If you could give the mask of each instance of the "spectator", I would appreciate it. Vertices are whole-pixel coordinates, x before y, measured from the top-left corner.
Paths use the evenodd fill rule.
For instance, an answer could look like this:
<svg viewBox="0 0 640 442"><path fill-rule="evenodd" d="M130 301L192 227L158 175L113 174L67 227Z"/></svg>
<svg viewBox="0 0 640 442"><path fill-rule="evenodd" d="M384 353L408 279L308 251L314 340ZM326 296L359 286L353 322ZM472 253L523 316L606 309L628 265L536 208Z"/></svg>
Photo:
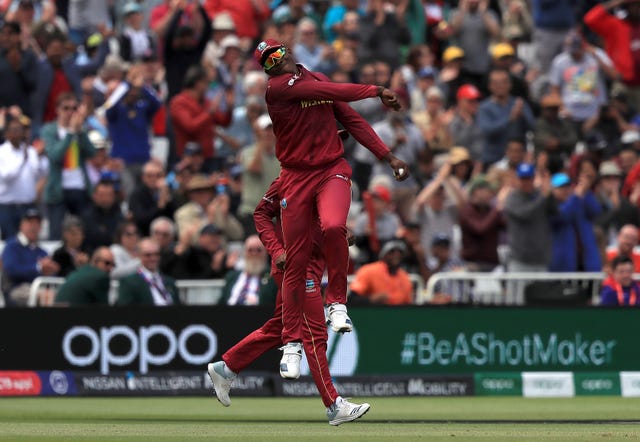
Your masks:
<svg viewBox="0 0 640 442"><path fill-rule="evenodd" d="M426 106L424 111L413 112L411 117L416 126L420 129L424 141L429 148L436 153L446 153L451 146L451 137L448 126L450 121L450 114L445 113L444 102L444 96L438 87L432 86L426 92Z"/></svg>
<svg viewBox="0 0 640 442"><path fill-rule="evenodd" d="M180 304L180 300L178 294L178 290L173 279L158 272L158 267L160 259L160 252L158 244L153 240L149 238L144 238L139 242L140 264L136 273L131 274L120 280L118 291L117 305L148 305L163 306Z"/></svg>
<svg viewBox="0 0 640 442"><path fill-rule="evenodd" d="M600 214L600 207L594 195L590 190L591 184L591 178L585 175L581 175L574 189L572 191L570 177L564 173L556 173L551 178L552 193L557 205L556 213L551 217L552 252L549 270L555 272L575 272L579 271L596 272L601 271L602 265L594 233L593 222L596 216Z"/></svg>
<svg viewBox="0 0 640 442"><path fill-rule="evenodd" d="M222 142L222 148L234 152L245 146L252 145L255 141L253 126L257 118L261 115L266 112L265 96L266 86L266 76L263 72L257 71L250 71L245 74L242 82L243 88L244 103L233 106L232 121L228 128L219 128L216 133Z"/></svg>
<svg viewBox="0 0 640 442"><path fill-rule="evenodd" d="M181 23L186 10L186 4L183 0L176 2L177 6L171 10L171 17L163 43L164 57L164 62L167 69L166 74L168 89L168 99L170 100L181 91L183 85L188 88L193 86L185 86L188 69L192 66L200 64L203 53L211 34L211 21L201 5L197 2L197 11L193 15L193 24ZM196 35L199 30L201 35Z"/></svg>
<svg viewBox="0 0 640 442"><path fill-rule="evenodd" d="M351 294L349 298L349 303L364 303L394 305L411 304L413 300L413 287L408 273L400 267L407 248L402 241L394 240L386 243L380 252L378 261L361 267L356 273L349 287Z"/></svg>
<svg viewBox="0 0 640 442"><path fill-rule="evenodd" d="M111 157L122 159L127 167L127 171L130 176L129 181L137 179L142 165L149 161L151 148L149 137L151 123L161 104L160 100L152 88L144 84L144 75L141 64L131 68L127 76L127 81L120 84L109 98L105 104L109 133L112 143ZM128 194L133 190L129 189Z"/></svg>
<svg viewBox="0 0 640 442"><path fill-rule="evenodd" d="M465 271L465 264L460 260L452 256L452 251L451 247L452 243L451 238L446 234L440 233L434 236L431 245L431 253L432 259L429 266L431 275L443 272ZM461 302L463 299L463 288L459 282L447 281L441 281L434 286L434 298L431 303L438 304L445 304L451 302Z"/></svg>
<svg viewBox="0 0 640 442"><path fill-rule="evenodd" d="M557 94L547 94L540 99L541 114L536 123L533 141L536 153L545 152L551 157L555 157L564 161L568 159L574 151L578 138L575 127L570 120L560 117L560 108L562 105L561 97Z"/></svg>
<svg viewBox="0 0 640 442"><path fill-rule="evenodd" d="M69 2L68 19L70 39L76 44L80 44L90 35L97 30L105 28L111 27L109 7L109 3L102 0L75 0Z"/></svg>
<svg viewBox="0 0 640 442"><path fill-rule="evenodd" d="M75 63L73 57L65 55L65 38L58 36L54 36L48 41L45 51L45 56L39 60L37 85L32 98L33 124L33 137L38 137L43 124L56 120L56 108L58 96L64 93L72 93L77 97L81 97L81 70Z"/></svg>
<svg viewBox="0 0 640 442"><path fill-rule="evenodd" d="M631 259L627 256L618 256L612 260L613 278L603 284L600 297L600 305L605 306L636 306L640 305L640 283L633 281L634 265Z"/></svg>
<svg viewBox="0 0 640 442"><path fill-rule="evenodd" d="M36 203L36 182L47 174L48 164L45 157L40 156L34 147L26 144L24 127L19 119L10 119L6 125L5 134L6 140L0 147L0 227L2 239L6 240L17 233L24 212Z"/></svg>
<svg viewBox="0 0 640 442"><path fill-rule="evenodd" d="M639 231L637 226L633 225L624 225L619 230L615 247L607 250L607 261L610 263L615 258L619 256L627 257L631 259L634 265L634 273L640 273L640 251L636 250L636 248L639 242Z"/></svg>
<svg viewBox="0 0 640 442"><path fill-rule="evenodd" d="M545 75L549 71L554 57L561 52L566 36L574 25L576 20L574 10L574 3L570 0L534 0L532 3L532 12L534 24L533 40L534 52L535 50L533 66L537 73Z"/></svg>
<svg viewBox="0 0 640 442"><path fill-rule="evenodd" d="M405 15L409 1L391 2L386 3L382 0L369 0L367 12L360 20L360 46L359 57L363 62L384 61L393 69L399 67L403 61L400 59L401 47L411 44L411 34L406 22Z"/></svg>
<svg viewBox="0 0 640 442"><path fill-rule="evenodd" d="M599 171L599 178L596 190L598 201L602 209L600 216L597 218L596 223L604 235L606 244L613 244L618 231L625 225L629 224L636 225L640 225L640 215L638 207L633 206L629 200L621 194L622 176L622 171L618 165L613 161L606 161L600 164Z"/></svg>
<svg viewBox="0 0 640 442"><path fill-rule="evenodd" d="M502 38L512 43L525 42L530 41L531 36L533 29L533 20L528 2L521 0L499 0L501 14L502 30L501 34Z"/></svg>
<svg viewBox="0 0 640 442"><path fill-rule="evenodd" d="M179 236L190 226L199 222L203 223L206 218L206 207L212 200L215 195L215 184L211 178L201 174L197 174L192 176L185 187L188 202L175 211L175 219Z"/></svg>
<svg viewBox="0 0 640 442"><path fill-rule="evenodd" d="M515 98L510 94L511 82L507 71L500 69L493 69L489 75L489 89L492 95L481 103L478 112L478 124L484 134L484 144L482 160L486 167L500 160L505 153L507 141L511 138L516 137L525 138L526 132L534 129L535 121L531 109L522 98Z"/></svg>
<svg viewBox="0 0 640 442"><path fill-rule="evenodd" d="M213 17L222 12L228 12L235 24L237 36L243 41L243 47L246 51L255 40L260 37L260 24L266 21L270 14L269 3L265 0L204 0L204 7L209 16Z"/></svg>
<svg viewBox="0 0 640 442"><path fill-rule="evenodd" d="M357 216L353 229L353 234L355 237L355 242L361 252L361 261L367 263L373 262L380 250L380 246L394 239L402 224L400 219L393 209L391 192L386 186L379 184L374 186L368 194L362 196L365 203L365 210Z"/></svg>
<svg viewBox="0 0 640 442"><path fill-rule="evenodd" d="M0 27L0 32L4 34L2 46L0 48L0 77L2 81L0 85L0 103L4 106L19 106L28 117L32 115L29 97L36 87L37 61L35 54L30 50L21 48L21 32L19 23L7 21Z"/></svg>
<svg viewBox="0 0 640 442"><path fill-rule="evenodd" d="M178 243L174 249L173 255L168 261L167 265L171 270L169 274L177 279L213 279L224 278L228 270L232 269L235 264L231 256L227 254L223 233L215 224L208 224L199 229L197 225L190 226L187 230L181 231Z"/></svg>
<svg viewBox="0 0 640 442"><path fill-rule="evenodd" d="M117 228L114 238L113 244L111 244L110 249L114 257L115 266L111 273L112 278L116 279L120 279L134 273L140 264L141 261L138 249L138 244L140 236L135 223L131 221L123 221Z"/></svg>
<svg viewBox="0 0 640 442"><path fill-rule="evenodd" d="M309 71L319 71L328 74L331 66L330 60L333 55L332 47L323 42L319 37L318 32L318 26L314 20L310 18L303 18L298 23L296 31L296 43L293 50L299 63L303 64Z"/></svg>
<svg viewBox="0 0 640 442"><path fill-rule="evenodd" d="M547 272L551 256L552 239L549 219L555 210L555 204L553 199L550 195L551 190L548 172L540 170L537 186L533 183L536 172L533 164L523 163L517 167L517 179L516 188L509 191L504 206L504 212L507 219L507 243L509 247L509 259L507 267L509 272ZM524 286L520 283L513 284L509 292L519 301L524 301Z"/></svg>
<svg viewBox="0 0 640 442"><path fill-rule="evenodd" d="M491 64L492 68L503 69L508 72L511 82L511 96L519 97L528 102L529 102L529 93L528 86L525 80L525 65L521 60L517 59L516 53L514 47L508 43L498 43L492 47L491 52L492 62ZM483 82L483 87L486 87L487 81L486 76Z"/></svg>
<svg viewBox="0 0 640 442"><path fill-rule="evenodd" d="M262 114L255 122L254 131L256 135L256 143L243 149L240 155L243 167L242 182L242 193L240 206L238 212L245 233L255 233L255 227L253 219L253 211L272 182L280 174L280 164L275 155L275 137L272 127L272 122L268 114Z"/></svg>
<svg viewBox="0 0 640 442"><path fill-rule="evenodd" d="M64 283L59 289L56 294L54 303L59 306L84 306L88 305L103 306L109 305L110 280L109 273L114 265L114 258L109 248L105 247L100 247L94 251L90 263L81 267L69 274Z"/></svg>
<svg viewBox="0 0 640 442"><path fill-rule="evenodd" d="M563 108L567 115L577 126L580 132L584 130L584 124L589 120L598 118L600 106L606 103L606 89L603 81L598 62L592 55L586 52L583 37L577 33L572 33L567 37L565 51L554 57L550 73L550 80L552 91L562 97Z"/></svg>
<svg viewBox="0 0 640 442"><path fill-rule="evenodd" d="M472 271L489 272L494 270L500 263L497 251L500 234L506 227L506 223L501 211L504 198L497 198L498 205L493 203L496 193L491 183L483 175L478 175L470 183L468 189L468 200L460 209L459 219L462 237L462 244L461 257L467 264L467 268Z"/></svg>
<svg viewBox="0 0 640 442"><path fill-rule="evenodd" d="M442 87L446 97L446 108L454 105L456 101L457 92L460 87L465 84L475 84L478 80L468 73L463 69L463 64L465 57L465 53L460 47L454 46L450 46L442 53L442 68L438 80L439 85Z"/></svg>
<svg viewBox="0 0 640 442"><path fill-rule="evenodd" d="M113 235L116 230L118 225L123 221L123 215L121 211L120 206L116 199L116 192L112 181L102 180L96 184L93 190L92 201L82 215L85 225L85 243L88 251L92 252L97 248L101 246L110 246L113 240Z"/></svg>
<svg viewBox="0 0 640 442"><path fill-rule="evenodd" d="M474 86L470 84L465 84L460 87L456 95L457 101L457 106L448 128L452 144L458 146L463 146L467 148L474 162L480 162L482 157L483 142L482 141L483 136L482 131L478 124L478 119L477 115L478 111L479 100L481 96L480 91Z"/></svg>
<svg viewBox="0 0 640 442"><path fill-rule="evenodd" d="M150 227L150 236L159 244L161 256L160 263L160 271L166 274L170 274L170 268L166 265L172 258L174 249L176 244L176 230L174 222L169 218L161 216L153 220Z"/></svg>
<svg viewBox="0 0 640 442"><path fill-rule="evenodd" d="M97 130L92 130L87 133L87 136L94 147L95 148L93 157L89 158L85 161L85 166L89 183L92 188L99 182L103 174L108 171L113 169L115 165L120 162L117 160L112 160L109 155L109 141Z"/></svg>
<svg viewBox="0 0 640 442"><path fill-rule="evenodd" d="M244 241L244 265L243 270L232 270L227 273L225 277L225 285L223 288L220 304L233 305L270 305L275 303L276 296L278 288L275 282L269 275L270 271L268 267L268 257L267 252L257 235L251 235Z"/></svg>
<svg viewBox="0 0 640 442"><path fill-rule="evenodd" d="M231 16L228 12L224 11L212 16L212 31L211 38L207 44L203 56L203 61L216 66L219 60L223 56L220 44L224 38L230 35L235 35L235 25Z"/></svg>
<svg viewBox="0 0 640 442"><path fill-rule="evenodd" d="M489 0L461 0L459 7L452 12L448 33L459 41L459 45L466 55L463 66L466 72L473 77L472 83L478 86L489 69L490 65L490 57L488 51L490 41L500 35L501 30L497 17L493 11L488 8Z"/></svg>
<svg viewBox="0 0 640 442"><path fill-rule="evenodd" d="M88 109L84 106L79 106L76 97L70 93L64 93L58 96L56 108L56 121L45 125L42 130L42 139L47 156L49 160L50 170L44 193L44 200L47 204L49 224L49 240L60 240L62 232L62 223L66 214L80 216L88 205L90 200L89 196L92 188L86 164L89 159L95 155L95 148L83 126L86 120Z"/></svg>
<svg viewBox="0 0 640 442"><path fill-rule="evenodd" d="M613 0L597 4L590 9L584 17L584 23L603 39L606 52L611 58L618 72L629 89L631 103L636 109L640 108L640 70L637 65L640 55L637 40L637 34L640 27L640 5L636 2L624 0ZM618 17L612 12L621 7L626 13L624 19Z"/></svg>
<svg viewBox="0 0 640 442"><path fill-rule="evenodd" d="M436 234L446 234L449 238L453 238L454 230L458 224L458 208L464 202L465 198L458 182L452 176L452 165L448 160L438 171L437 175L421 190L416 199L413 209L415 220L421 227L421 239L424 250L427 251L428 258L431 259L431 243ZM459 256L459 245L454 244L454 257Z"/></svg>
<svg viewBox="0 0 640 442"><path fill-rule="evenodd" d="M144 27L144 17L141 5L135 1L131 0L124 5L122 11L124 26L120 36L118 40L119 44L119 54L125 61L129 62L141 60L145 54L156 51L154 39Z"/></svg>
<svg viewBox="0 0 640 442"><path fill-rule="evenodd" d="M52 259L58 264L60 268L57 276L64 277L89 262L89 257L83 246L84 238L84 234L83 225L81 219L76 216L68 215L64 220L62 224L62 245L53 252Z"/></svg>
<svg viewBox="0 0 640 442"><path fill-rule="evenodd" d="M149 161L142 167L142 182L132 193L129 199L129 207L133 220L142 236L148 235L150 223L155 219L161 216L172 218L175 210L170 189L164 174L161 164L155 161Z"/></svg>
<svg viewBox="0 0 640 442"><path fill-rule="evenodd" d="M26 306L29 299L30 286L34 279L40 276L55 276L59 270L59 265L48 256L46 251L38 245L38 237L41 227L42 218L37 209L33 208L25 211L22 216L17 235L7 242L2 253L3 272L2 277L2 291L5 297L5 305L22 307Z"/></svg>
<svg viewBox="0 0 640 442"><path fill-rule="evenodd" d="M331 5L328 9L325 15L322 27L325 41L330 44L332 44L336 38L344 33L345 23L344 23L349 12L353 12L355 17L363 16L363 11L359 10L360 1L356 0L342 0L341 2Z"/></svg>
<svg viewBox="0 0 640 442"><path fill-rule="evenodd" d="M407 91L409 92L410 100L410 106L409 106L413 113L424 112L426 108L427 92L436 85L437 71L431 66L428 66L421 68L414 74L407 68L406 71L410 72L413 77L413 83L411 86L407 82Z"/></svg>
<svg viewBox="0 0 640 442"><path fill-rule="evenodd" d="M175 133L176 150L179 158L183 155L185 144L190 141L198 142L202 148L205 159L204 171L211 172L214 168L214 147L213 143L216 124L226 126L230 125L232 108L222 111L218 108L218 102L210 102L204 97L208 87L207 72L197 65L189 69L184 78L185 89L170 101L170 113ZM232 96L227 102L233 102Z"/></svg>

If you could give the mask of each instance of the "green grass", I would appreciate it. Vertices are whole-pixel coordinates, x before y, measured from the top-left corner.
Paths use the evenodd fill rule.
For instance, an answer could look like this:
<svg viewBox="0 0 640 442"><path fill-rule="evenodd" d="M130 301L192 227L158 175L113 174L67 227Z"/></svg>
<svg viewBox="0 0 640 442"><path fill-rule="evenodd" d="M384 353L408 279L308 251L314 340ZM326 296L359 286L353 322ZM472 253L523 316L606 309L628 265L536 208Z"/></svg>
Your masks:
<svg viewBox="0 0 640 442"><path fill-rule="evenodd" d="M486 441L567 440L640 440L640 398L600 397L584 397L568 399L530 399L506 397L434 398L370 398L372 410L360 420L337 427L328 426L324 413L324 408L318 398L234 398L231 408L225 408L212 398L0 398L0 440L29 440L42 441L65 440L108 440L112 441L165 440L185 441L196 440L268 440L289 441L324 440L337 437L346 442L381 440L459 440L481 439Z"/></svg>

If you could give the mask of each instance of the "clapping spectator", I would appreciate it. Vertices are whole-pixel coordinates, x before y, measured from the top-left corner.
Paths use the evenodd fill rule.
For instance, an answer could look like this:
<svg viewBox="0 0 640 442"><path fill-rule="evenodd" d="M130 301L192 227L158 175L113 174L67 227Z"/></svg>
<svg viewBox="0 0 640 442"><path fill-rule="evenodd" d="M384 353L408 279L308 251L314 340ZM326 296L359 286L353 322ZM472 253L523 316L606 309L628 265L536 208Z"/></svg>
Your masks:
<svg viewBox="0 0 640 442"><path fill-rule="evenodd" d="M265 305L274 304L278 288L274 280L270 277L269 260L266 249L257 235L251 235L244 241L244 261L242 270L233 270L228 272L225 277L225 285L222 292L221 304L232 305Z"/></svg>
<svg viewBox="0 0 640 442"><path fill-rule="evenodd" d="M556 213L550 218L552 238L552 252L549 270L557 272L574 272L579 271L596 272L601 270L602 265L594 232L594 220L601 213L601 208L590 189L592 178L587 175L581 175L576 186L572 190L569 176L564 173L556 173L551 178L552 193L556 204Z"/></svg>
<svg viewBox="0 0 640 442"><path fill-rule="evenodd" d="M471 84L465 84L460 87L456 93L457 105L448 127L451 143L457 146L465 146L468 150L474 162L481 162L483 145L483 135L482 130L478 124L478 108L481 95L479 90Z"/></svg>
<svg viewBox="0 0 640 442"><path fill-rule="evenodd" d="M296 43L293 48L297 61L302 64L310 71L319 71L324 73L328 73L331 65L330 60L333 55L332 47L321 41L318 34L318 26L315 21L310 18L304 18L299 21L296 31Z"/></svg>
<svg viewBox="0 0 640 442"><path fill-rule="evenodd" d="M143 167L141 176L142 180L141 184L134 189L129 199L129 207L133 220L142 236L148 235L150 223L155 219L161 216L172 218L175 210L175 207L172 200L172 195L165 177L164 171L160 163L152 160L146 163Z"/></svg>
<svg viewBox="0 0 640 442"><path fill-rule="evenodd" d="M556 94L546 94L540 101L541 114L536 122L536 126L533 133L534 136L533 141L536 153L544 152L551 157L564 161L571 156L575 148L578 138L575 127L570 120L560 116L560 109L562 105L562 101L560 95Z"/></svg>
<svg viewBox="0 0 640 442"><path fill-rule="evenodd" d="M63 93L58 98L56 109L56 121L45 125L42 130L42 140L50 165L50 172L45 188L44 199L47 204L49 223L49 240L60 240L62 232L62 223L66 214L80 216L87 207L90 199L89 195L92 187L86 166L86 162L95 155L95 147L89 138L84 126L87 115L87 107L79 106L76 97L70 93Z"/></svg>
<svg viewBox="0 0 640 442"><path fill-rule="evenodd" d="M127 62L141 60L143 56L151 51L155 51L155 43L153 38L148 31L144 29L144 17L141 4L133 0L129 0L124 6L122 10L124 25L120 36L118 40L119 42L120 56Z"/></svg>
<svg viewBox="0 0 640 442"><path fill-rule="evenodd" d="M113 239L113 235L117 228L124 218L119 204L116 198L116 191L112 181L102 180L96 184L93 190L92 201L83 213L82 218L85 224L85 242L88 250L92 252L98 247L111 245Z"/></svg>
<svg viewBox="0 0 640 442"><path fill-rule="evenodd" d="M6 125L5 134L6 140L0 147L0 227L2 238L6 240L17 233L24 212L36 203L36 184L40 178L44 177L48 169L48 163L45 157L40 156L34 147L29 145L25 141L25 128L19 119L11 118Z"/></svg>
<svg viewBox="0 0 640 442"><path fill-rule="evenodd" d="M2 277L2 290L5 296L5 305L22 307L27 305L29 297L31 283L39 276L52 276L57 274L60 266L46 254L48 253L38 245L38 237L40 232L42 218L38 210L33 208L25 211L22 216L17 235L8 241L2 253L3 270Z"/></svg>
<svg viewBox="0 0 640 442"><path fill-rule="evenodd" d="M30 50L21 48L21 32L19 23L7 21L1 26L0 31L4 34L0 51L0 84L0 103L4 106L19 106L26 115L32 115L29 97L36 87L37 61L35 54Z"/></svg>
<svg viewBox="0 0 640 442"><path fill-rule="evenodd" d="M78 268L88 263L89 257L85 250L83 243L84 241L84 231L81 219L76 216L67 215L62 224L62 245L53 252L52 259L58 264L60 268L57 276L65 277Z"/></svg>
<svg viewBox="0 0 640 442"><path fill-rule="evenodd" d="M131 221L123 221L117 228L114 239L113 244L111 244L110 249L114 257L115 266L111 272L111 276L116 279L120 279L134 273L140 264L140 257L138 248L138 244L140 236L135 223Z"/></svg>
<svg viewBox="0 0 640 442"><path fill-rule="evenodd" d="M411 34L406 22L405 15L408 5L408 0L401 0L386 3L382 0L369 0L367 13L360 20L360 49L359 57L362 62L379 61L385 61L393 70L401 65L400 54L400 47L411 44Z"/></svg>
<svg viewBox="0 0 640 442"><path fill-rule="evenodd" d="M227 253L223 232L213 224L208 224L200 228L198 224L193 224L181 232L178 243L174 249L172 257L168 260L167 265L170 270L169 274L177 279L208 279L223 278L227 272L235 266L236 257Z"/></svg>
<svg viewBox="0 0 640 442"><path fill-rule="evenodd" d="M420 130L424 141L429 148L436 153L446 153L451 146L451 138L448 125L451 119L451 114L445 112L444 101L444 95L437 86L432 86L426 92L426 106L423 111L413 112L411 115L411 119Z"/></svg>

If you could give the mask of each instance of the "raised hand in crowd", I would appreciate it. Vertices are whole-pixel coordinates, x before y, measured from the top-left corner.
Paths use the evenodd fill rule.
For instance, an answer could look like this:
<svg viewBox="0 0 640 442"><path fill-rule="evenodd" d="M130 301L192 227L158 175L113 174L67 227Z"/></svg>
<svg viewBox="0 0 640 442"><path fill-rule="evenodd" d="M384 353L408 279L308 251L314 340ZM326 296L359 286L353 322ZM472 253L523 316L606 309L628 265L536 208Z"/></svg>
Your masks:
<svg viewBox="0 0 640 442"><path fill-rule="evenodd" d="M40 268L40 272L42 275L49 276L55 275L59 272L60 268L59 264L54 261L51 257L47 256L42 258L37 262Z"/></svg>

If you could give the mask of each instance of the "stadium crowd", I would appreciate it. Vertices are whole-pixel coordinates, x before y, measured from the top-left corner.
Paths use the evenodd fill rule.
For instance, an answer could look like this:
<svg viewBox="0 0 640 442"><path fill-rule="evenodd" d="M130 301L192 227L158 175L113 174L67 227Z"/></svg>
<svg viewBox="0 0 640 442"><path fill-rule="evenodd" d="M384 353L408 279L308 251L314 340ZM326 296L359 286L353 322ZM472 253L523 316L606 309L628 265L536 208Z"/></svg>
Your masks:
<svg viewBox="0 0 640 442"><path fill-rule="evenodd" d="M252 212L279 171L272 125L265 103L266 76L251 55L258 41L271 37L283 41L305 68L324 73L334 81L382 85L395 91L402 100L402 112L388 112L376 97L351 103L399 158L411 166L411 178L398 183L389 169L352 138L344 138L345 156L353 168L353 200L349 226L356 240L351 250L352 298L360 302L399 304L412 302L408 273L418 274L425 280L439 271L608 272L615 256L629 257L636 273L640 273L640 255L637 251L640 207L640 1L504 0L223 0L57 0L0 0L0 229L5 246L2 256L2 287L6 305L25 305L29 283L38 276L64 276L69 286L58 291L59 303L107 303L99 287L108 287L109 278L120 279L119 303L178 303L174 279L226 279L222 303L251 305L274 302L275 288L269 276L267 251L255 235ZM441 286L435 302L457 302L455 291ZM40 240L61 242L51 254L38 246ZM605 284L613 294L620 286L613 274ZM82 285L92 293L76 301Z"/></svg>

